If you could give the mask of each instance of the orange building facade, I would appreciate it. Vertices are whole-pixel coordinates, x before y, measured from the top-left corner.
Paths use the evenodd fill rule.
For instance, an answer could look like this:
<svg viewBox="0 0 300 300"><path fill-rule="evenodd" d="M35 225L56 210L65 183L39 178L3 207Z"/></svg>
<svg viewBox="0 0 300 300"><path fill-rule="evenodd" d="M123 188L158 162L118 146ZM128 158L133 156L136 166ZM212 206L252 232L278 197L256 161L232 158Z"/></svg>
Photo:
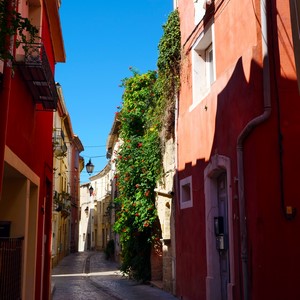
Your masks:
<svg viewBox="0 0 300 300"><path fill-rule="evenodd" d="M182 53L181 87L178 99L177 140L177 153L176 254L176 295L181 299L231 299L300 299L300 292L297 286L300 263L298 259L300 241L297 237L300 224L299 211L298 171L300 160L298 153L300 129L300 99L298 89L292 33L291 10L294 14L298 1L291 1L291 7L287 2L271 0L231 0L199 1L179 0L175 3L180 15Z"/></svg>

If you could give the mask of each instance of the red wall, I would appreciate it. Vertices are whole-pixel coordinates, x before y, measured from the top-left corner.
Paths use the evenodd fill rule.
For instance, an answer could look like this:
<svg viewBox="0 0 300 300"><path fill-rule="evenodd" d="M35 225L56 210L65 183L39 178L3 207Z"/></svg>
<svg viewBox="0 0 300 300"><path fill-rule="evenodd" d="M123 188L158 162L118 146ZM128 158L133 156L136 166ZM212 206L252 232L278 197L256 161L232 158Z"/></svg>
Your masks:
<svg viewBox="0 0 300 300"><path fill-rule="evenodd" d="M178 125L178 180L193 175L193 208L181 209L178 198L176 213L176 288L177 296L183 299L206 299L206 279L207 273L206 254L206 233L204 181L204 171L212 156L217 153L230 158L233 202L233 219L235 273L233 295L233 299L242 299L241 263L240 257L239 206L237 160L237 144L238 136L249 121L263 113L263 68L261 48L261 26L259 1L214 1L214 7L216 76L218 80L212 85L210 94L191 111L192 95L191 47L201 32L201 28L196 29L193 20L194 10L192 1L182 0L178 3L180 16L183 50ZM299 220L298 214L293 220L287 220L282 207L291 206L297 208L298 200L297 174L299 169L300 160L298 156L300 129L299 115L300 111L300 98L298 92L291 43L290 15L288 6L278 1L269 1L273 4L268 9L269 24L273 30L269 32L270 65L271 97L272 110L270 118L251 132L244 144L245 197L246 203L249 285L250 299L300 299L300 292L297 287L299 263L298 257L300 242L298 238ZM280 171L280 159L279 136L280 131L282 135L282 175ZM283 180L283 191L280 185Z"/></svg>
<svg viewBox="0 0 300 300"><path fill-rule="evenodd" d="M7 124L7 136L6 143L9 148L40 177L40 185L38 227L36 273L36 299L40 298L41 291L43 288L43 300L48 298L50 282L50 265L51 251L50 247L51 239L52 197L53 158L52 147L53 111L41 111L37 110L34 104L29 90L26 85L18 68L16 66L14 76L11 82L11 91L9 103L9 108ZM47 17L44 9L42 38L52 70L54 70L54 59ZM44 234L47 236L44 255L42 257L43 249L43 242ZM43 286L40 285L43 280Z"/></svg>

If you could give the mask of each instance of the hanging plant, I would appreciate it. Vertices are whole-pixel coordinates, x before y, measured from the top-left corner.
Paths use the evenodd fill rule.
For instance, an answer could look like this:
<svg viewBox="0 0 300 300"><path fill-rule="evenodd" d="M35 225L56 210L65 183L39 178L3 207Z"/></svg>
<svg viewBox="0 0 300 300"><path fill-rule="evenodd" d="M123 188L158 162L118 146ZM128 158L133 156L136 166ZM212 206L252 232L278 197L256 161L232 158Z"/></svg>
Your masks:
<svg viewBox="0 0 300 300"><path fill-rule="evenodd" d="M6 0L1 0L0 3L0 60L7 60L5 59L14 60L10 47L11 38L15 38L15 44L17 49L22 42L25 45L29 43L33 43L38 36L38 29L32 25L28 18L22 17L20 13L16 11L13 5L14 1Z"/></svg>

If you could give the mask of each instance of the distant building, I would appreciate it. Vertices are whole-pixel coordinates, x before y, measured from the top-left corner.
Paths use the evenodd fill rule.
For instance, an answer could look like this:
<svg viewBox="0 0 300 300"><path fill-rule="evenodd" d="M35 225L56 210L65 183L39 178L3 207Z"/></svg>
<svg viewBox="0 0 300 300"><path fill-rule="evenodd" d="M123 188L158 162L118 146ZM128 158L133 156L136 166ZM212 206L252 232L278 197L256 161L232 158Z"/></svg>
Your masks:
<svg viewBox="0 0 300 300"><path fill-rule="evenodd" d="M119 121L115 120L108 138L107 147L107 155L108 163L103 169L103 170L89 178L89 182L80 185L80 212L79 235L79 251L94 250L105 250L108 242L114 239L116 260L119 261L120 248L118 236L113 230L113 225L115 221L115 207L113 202L117 194L115 176L115 164L114 159L116 155L116 149L119 147L118 132Z"/></svg>
<svg viewBox="0 0 300 300"><path fill-rule="evenodd" d="M112 239L110 210L111 200L111 177L110 166L108 163L102 171L95 175L90 177L90 183L81 184L80 189L80 210L79 233L79 251L96 250L100 251L105 249L108 241Z"/></svg>
<svg viewBox="0 0 300 300"><path fill-rule="evenodd" d="M71 229L70 252L78 252L79 238L79 228L80 206L80 174L84 167L84 160L82 156L80 156L80 152L83 151L83 146L78 136L74 135L72 140L71 147L71 156L72 158L70 167L72 176L71 175L70 184L71 208Z"/></svg>
<svg viewBox="0 0 300 300"><path fill-rule="evenodd" d="M106 146L107 152L106 156L109 161L110 167L111 189L111 204L109 212L110 212L110 224L111 222L110 231L111 229L110 235L110 239L114 241L114 257L117 262L121 262L121 251L120 238L118 233L114 232L113 227L116 220L116 213L118 209L114 203L114 199L118 197L118 192L116 170L116 159L118 154L118 150L122 142L119 138L119 132L120 122L117 118L117 116L115 116L110 132L108 136Z"/></svg>
<svg viewBox="0 0 300 300"><path fill-rule="evenodd" d="M92 186L90 183L80 184L80 207L79 230L79 236L78 251L82 252L83 251L94 250L95 245L94 218L95 213L94 212L94 199Z"/></svg>
<svg viewBox="0 0 300 300"><path fill-rule="evenodd" d="M83 158L79 155L83 148L82 144L78 136L74 135L70 118L64 100L61 86L57 84L58 94L58 106L57 110L54 114L53 125L53 205L52 228L52 267L56 266L60 260L71 252L78 251L79 201L79 196L80 173L84 167Z"/></svg>
<svg viewBox="0 0 300 300"><path fill-rule="evenodd" d="M107 243L111 238L111 205L112 201L111 196L111 177L110 166L111 165L107 164L102 171L95 175L90 178L90 183L93 188L94 202L94 218L93 223L95 240L94 245L95 250L105 250Z"/></svg>

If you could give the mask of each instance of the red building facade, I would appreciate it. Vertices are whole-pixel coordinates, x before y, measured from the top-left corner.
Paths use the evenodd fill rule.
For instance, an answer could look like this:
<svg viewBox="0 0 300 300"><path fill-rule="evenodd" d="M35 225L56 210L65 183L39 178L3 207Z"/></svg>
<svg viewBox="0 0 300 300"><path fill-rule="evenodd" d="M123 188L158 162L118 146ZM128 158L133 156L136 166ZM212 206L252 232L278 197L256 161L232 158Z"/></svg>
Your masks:
<svg viewBox="0 0 300 300"><path fill-rule="evenodd" d="M178 101L177 139L178 143L176 229L176 294L181 299L300 299L300 292L297 286L300 263L298 257L300 241L297 237L300 224L297 176L300 160L297 153L300 131L300 99L298 89L293 45L290 7L285 1L265 0L231 0L199 1L177 0L177 6L180 17L182 52L181 85ZM297 2L291 1L293 11Z"/></svg>
<svg viewBox="0 0 300 300"><path fill-rule="evenodd" d="M54 71L55 63L65 61L65 55L58 11L60 2L56 0L34 1L21 1L15 2L15 9L30 20L39 30L40 39L33 44L28 44L26 51L21 45L17 50L14 44L11 44L15 60L12 64L8 61L4 61L3 81L0 91L0 206L1 237L5 238L6 247L17 253L17 248L21 249L18 259L18 253L13 259L20 262L17 271L13 270L11 265L5 266L6 280L12 280L15 284L12 290L0 291L6 296L25 299L49 299L50 291L51 228L53 164L52 136L53 112L57 105L57 94L54 79ZM21 240L20 245L14 246L15 240ZM16 274L17 278L13 278L11 274Z"/></svg>

